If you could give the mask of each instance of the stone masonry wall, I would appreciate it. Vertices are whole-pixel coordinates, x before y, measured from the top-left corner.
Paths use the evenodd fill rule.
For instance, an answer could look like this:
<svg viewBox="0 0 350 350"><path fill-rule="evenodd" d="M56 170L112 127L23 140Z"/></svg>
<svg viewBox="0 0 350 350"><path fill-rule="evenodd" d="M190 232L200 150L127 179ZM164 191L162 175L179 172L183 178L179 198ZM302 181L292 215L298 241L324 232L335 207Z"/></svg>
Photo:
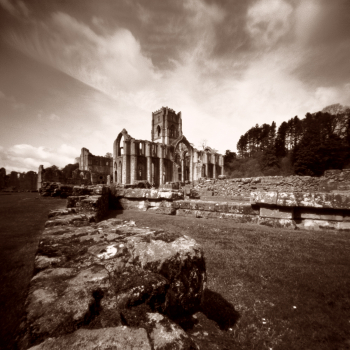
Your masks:
<svg viewBox="0 0 350 350"><path fill-rule="evenodd" d="M210 195L222 197L249 197L251 191L259 190L260 191L265 191L312 192L318 191L320 182L320 178L305 176L291 176L287 177L279 176L268 176L264 177L245 178L223 179L210 179L197 182L194 187L200 194L203 193L207 196Z"/></svg>
<svg viewBox="0 0 350 350"><path fill-rule="evenodd" d="M216 179L200 180L194 184L194 189L204 196L235 197L249 197L251 191L270 191L293 192L337 192L350 191L350 169L342 170L326 170L323 177L297 176L273 176L246 178L222 179Z"/></svg>

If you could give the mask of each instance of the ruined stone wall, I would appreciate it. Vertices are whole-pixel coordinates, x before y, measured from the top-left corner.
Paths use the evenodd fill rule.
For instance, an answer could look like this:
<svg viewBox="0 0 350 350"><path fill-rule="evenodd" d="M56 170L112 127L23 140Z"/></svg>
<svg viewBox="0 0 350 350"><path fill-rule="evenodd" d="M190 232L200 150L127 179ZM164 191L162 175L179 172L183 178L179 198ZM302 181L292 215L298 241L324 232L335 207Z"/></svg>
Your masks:
<svg viewBox="0 0 350 350"><path fill-rule="evenodd" d="M325 171L324 176L320 179L320 183L319 190L322 192L339 192L350 191L350 169L344 169L342 170L329 170Z"/></svg>
<svg viewBox="0 0 350 350"><path fill-rule="evenodd" d="M96 184L101 183L106 183L108 175L113 175L113 159L106 157L100 156L96 156L90 153L89 149L82 148L80 157L79 166L79 170L85 171L89 171L92 175L91 181Z"/></svg>
<svg viewBox="0 0 350 350"><path fill-rule="evenodd" d="M6 169L2 168L0 170L0 189L12 188L13 190L22 191L32 191L37 189L37 180L38 176L36 172L30 171L26 173L25 172L21 173L13 171L8 175L6 175Z"/></svg>
<svg viewBox="0 0 350 350"><path fill-rule="evenodd" d="M312 192L318 191L320 182L320 178L305 176L290 176L286 177L280 176L268 176L264 177L245 178L223 179L216 179L202 180L195 183L194 188L200 193L205 192L210 193L214 196L227 197L249 197L251 191L257 190L264 191Z"/></svg>

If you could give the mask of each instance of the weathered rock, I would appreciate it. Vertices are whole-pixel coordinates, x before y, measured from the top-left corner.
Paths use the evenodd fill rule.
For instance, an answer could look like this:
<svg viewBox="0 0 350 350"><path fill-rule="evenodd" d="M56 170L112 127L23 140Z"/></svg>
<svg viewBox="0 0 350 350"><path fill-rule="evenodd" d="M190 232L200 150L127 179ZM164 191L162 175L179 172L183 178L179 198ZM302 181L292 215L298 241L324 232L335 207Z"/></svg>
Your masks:
<svg viewBox="0 0 350 350"><path fill-rule="evenodd" d="M199 310L206 281L205 263L202 250L194 240L182 235L136 227L135 222L123 222L117 219L106 220L92 226L76 227L70 215L65 215L63 219L51 220L46 227L40 242L35 262L35 271L42 271L33 276L26 305L26 320L22 326L22 334L19 348L23 349L41 342L50 337L59 337L83 327L94 328L101 326L114 327L120 324L119 310L145 304L151 312L160 312L172 318L194 313Z"/></svg>
<svg viewBox="0 0 350 350"><path fill-rule="evenodd" d="M197 350L198 348L191 338L186 334L182 328L165 316L158 313L151 312L144 306L122 310L122 316L127 325L134 328L142 327L146 329L153 349L156 350L165 350L169 349L180 350Z"/></svg>
<svg viewBox="0 0 350 350"><path fill-rule="evenodd" d="M152 350L147 334L145 329L141 328L137 329L124 326L114 327L99 329L88 330L86 329L80 329L71 334L69 334L56 338L49 338L42 343L36 346L30 348L30 350L60 350L64 349L75 350L82 350L80 349L89 350L111 349L134 350Z"/></svg>
<svg viewBox="0 0 350 350"><path fill-rule="evenodd" d="M264 204L275 205L277 204L277 200L278 192L274 191L266 192L257 191L259 192L251 192L251 203L252 205L257 204Z"/></svg>
<svg viewBox="0 0 350 350"><path fill-rule="evenodd" d="M260 217L265 218L263 217L268 218L287 219L293 219L294 215L294 208L286 207L275 207L271 206L273 207L260 207Z"/></svg>

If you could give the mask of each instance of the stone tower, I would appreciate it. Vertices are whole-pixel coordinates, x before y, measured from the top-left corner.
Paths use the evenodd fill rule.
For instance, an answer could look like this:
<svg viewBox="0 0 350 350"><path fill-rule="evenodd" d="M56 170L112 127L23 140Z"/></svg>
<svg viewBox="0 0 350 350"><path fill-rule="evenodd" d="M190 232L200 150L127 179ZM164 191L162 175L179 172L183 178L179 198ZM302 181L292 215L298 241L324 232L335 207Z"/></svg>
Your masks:
<svg viewBox="0 0 350 350"><path fill-rule="evenodd" d="M152 125L151 138L152 142L157 141L166 145L170 145L175 140L182 136L182 121L181 112L176 113L175 111L167 107L163 107L157 111L152 113Z"/></svg>

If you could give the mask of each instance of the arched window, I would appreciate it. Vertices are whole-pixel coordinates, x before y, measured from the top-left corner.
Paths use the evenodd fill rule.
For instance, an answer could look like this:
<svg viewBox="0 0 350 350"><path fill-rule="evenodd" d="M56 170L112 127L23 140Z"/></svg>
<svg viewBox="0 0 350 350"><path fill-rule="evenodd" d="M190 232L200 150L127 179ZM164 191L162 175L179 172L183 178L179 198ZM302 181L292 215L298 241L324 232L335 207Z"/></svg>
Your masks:
<svg viewBox="0 0 350 350"><path fill-rule="evenodd" d="M159 125L157 127L157 136L160 137L161 135L161 129Z"/></svg>
<svg viewBox="0 0 350 350"><path fill-rule="evenodd" d="M118 156L122 156L124 153L124 148L123 150L124 142L124 137L123 135L120 139L118 149Z"/></svg>
<svg viewBox="0 0 350 350"><path fill-rule="evenodd" d="M171 125L169 129L169 134L170 134L169 136L173 138L177 137L176 136L175 133L175 126L173 125Z"/></svg>

